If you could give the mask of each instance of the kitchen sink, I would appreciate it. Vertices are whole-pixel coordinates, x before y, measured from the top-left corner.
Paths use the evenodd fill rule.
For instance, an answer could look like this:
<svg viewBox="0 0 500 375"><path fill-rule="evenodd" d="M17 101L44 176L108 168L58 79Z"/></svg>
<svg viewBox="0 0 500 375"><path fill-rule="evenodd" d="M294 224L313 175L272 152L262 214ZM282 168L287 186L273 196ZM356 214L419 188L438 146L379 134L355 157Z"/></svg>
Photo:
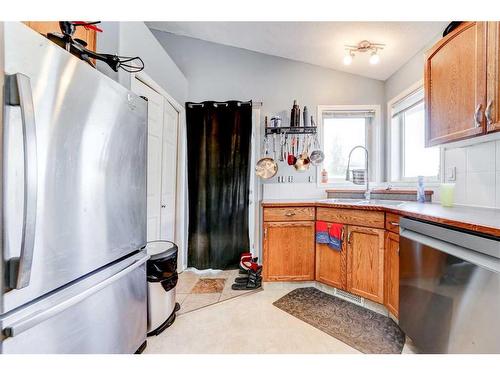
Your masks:
<svg viewBox="0 0 500 375"><path fill-rule="evenodd" d="M396 200L383 200L377 199L369 200L365 200L345 198L336 198L334 199L329 199L328 201L332 203L342 204L361 205L372 205L395 206L399 206L407 202Z"/></svg>
<svg viewBox="0 0 500 375"><path fill-rule="evenodd" d="M375 205L394 206L399 206L405 203L404 201L392 200L378 200L374 199L376 200L365 200L359 201L355 204L364 205Z"/></svg>
<svg viewBox="0 0 500 375"><path fill-rule="evenodd" d="M347 204L360 204L358 203L362 200L359 199L347 198L336 198L332 199L328 199L328 201L332 203Z"/></svg>

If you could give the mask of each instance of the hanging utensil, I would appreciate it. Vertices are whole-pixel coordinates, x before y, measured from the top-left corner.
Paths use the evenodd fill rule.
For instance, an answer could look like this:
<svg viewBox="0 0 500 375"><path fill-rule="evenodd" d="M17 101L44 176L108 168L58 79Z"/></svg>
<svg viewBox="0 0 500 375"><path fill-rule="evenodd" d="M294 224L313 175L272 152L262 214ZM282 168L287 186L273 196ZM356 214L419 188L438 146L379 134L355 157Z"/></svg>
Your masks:
<svg viewBox="0 0 500 375"><path fill-rule="evenodd" d="M295 151L295 146L296 138L297 137L293 136L290 143L290 151L287 158L287 162L290 166L294 165L297 159L296 158L294 153Z"/></svg>
<svg viewBox="0 0 500 375"><path fill-rule="evenodd" d="M265 157L260 159L257 163L255 168L257 176L261 177L263 179L268 179L273 177L277 174L278 170L278 165L274 159L268 156L268 137L266 136L264 141Z"/></svg>
<svg viewBox="0 0 500 375"><path fill-rule="evenodd" d="M280 139L280 159L279 157L280 162L284 162L285 160L285 149L286 135L286 131L282 133L281 132Z"/></svg>

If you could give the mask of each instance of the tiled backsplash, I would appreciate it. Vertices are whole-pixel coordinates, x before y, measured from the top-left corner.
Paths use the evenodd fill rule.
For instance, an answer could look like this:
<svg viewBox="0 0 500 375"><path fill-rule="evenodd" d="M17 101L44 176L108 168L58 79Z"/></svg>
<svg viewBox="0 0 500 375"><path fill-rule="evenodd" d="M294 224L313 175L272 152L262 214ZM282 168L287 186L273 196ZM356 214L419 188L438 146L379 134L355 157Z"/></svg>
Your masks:
<svg viewBox="0 0 500 375"><path fill-rule="evenodd" d="M455 203L460 204L500 208L500 139L458 148L454 148L446 149L444 155L444 162L445 182L455 182Z"/></svg>

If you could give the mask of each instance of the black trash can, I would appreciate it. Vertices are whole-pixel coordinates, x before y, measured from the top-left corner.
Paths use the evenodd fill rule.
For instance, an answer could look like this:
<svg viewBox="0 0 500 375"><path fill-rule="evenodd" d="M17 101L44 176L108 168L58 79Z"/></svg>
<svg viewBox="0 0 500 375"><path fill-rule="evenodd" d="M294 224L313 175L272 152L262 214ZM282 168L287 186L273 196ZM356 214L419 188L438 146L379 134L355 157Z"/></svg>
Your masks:
<svg viewBox="0 0 500 375"><path fill-rule="evenodd" d="M147 242L146 250L150 258L147 262L148 298L148 336L157 335L170 326L175 320L175 315L180 307L176 300L175 289L178 279L177 268L178 248L176 244L170 241L159 240Z"/></svg>

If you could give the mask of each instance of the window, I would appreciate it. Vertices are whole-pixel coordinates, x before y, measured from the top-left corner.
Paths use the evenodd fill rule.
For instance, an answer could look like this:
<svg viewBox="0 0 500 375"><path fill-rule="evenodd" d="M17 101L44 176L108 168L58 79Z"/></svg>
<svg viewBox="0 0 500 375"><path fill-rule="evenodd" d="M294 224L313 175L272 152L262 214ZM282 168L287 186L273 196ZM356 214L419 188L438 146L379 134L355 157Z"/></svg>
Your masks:
<svg viewBox="0 0 500 375"><path fill-rule="evenodd" d="M391 105L391 181L410 181L414 180L419 176L423 176L429 181L438 180L440 168L440 154L439 147L425 148L425 116L423 96L423 88L420 87Z"/></svg>
<svg viewBox="0 0 500 375"><path fill-rule="evenodd" d="M322 166L328 173L328 177L329 183L346 183L346 172L349 153L356 146L360 145L366 147L369 151L371 160L373 125L375 114L375 110L324 110L320 112L321 114L321 130L325 159ZM360 148L352 154L350 168L365 168L365 154ZM373 176L374 165L370 163L370 175Z"/></svg>

